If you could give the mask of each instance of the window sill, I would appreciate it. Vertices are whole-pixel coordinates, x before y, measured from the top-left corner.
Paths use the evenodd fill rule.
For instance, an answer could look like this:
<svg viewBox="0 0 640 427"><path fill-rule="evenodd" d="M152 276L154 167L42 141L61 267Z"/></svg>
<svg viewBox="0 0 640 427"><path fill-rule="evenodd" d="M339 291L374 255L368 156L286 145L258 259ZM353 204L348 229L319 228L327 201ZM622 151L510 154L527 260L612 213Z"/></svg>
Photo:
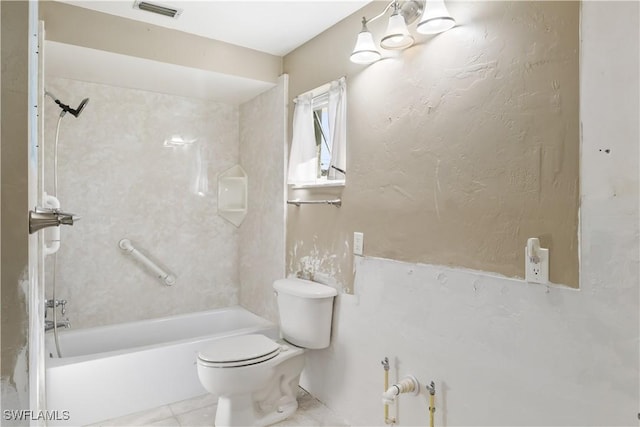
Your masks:
<svg viewBox="0 0 640 427"><path fill-rule="evenodd" d="M301 189L320 188L343 187L345 186L345 180L333 180L331 181L321 181L313 183L308 183L290 184L292 190Z"/></svg>

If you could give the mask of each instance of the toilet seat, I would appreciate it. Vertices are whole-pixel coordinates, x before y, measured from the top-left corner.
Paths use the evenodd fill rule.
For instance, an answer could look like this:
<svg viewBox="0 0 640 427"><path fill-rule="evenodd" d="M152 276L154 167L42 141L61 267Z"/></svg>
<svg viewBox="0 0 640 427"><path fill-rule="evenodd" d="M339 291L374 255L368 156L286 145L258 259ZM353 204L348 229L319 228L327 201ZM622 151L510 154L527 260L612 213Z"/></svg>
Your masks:
<svg viewBox="0 0 640 427"><path fill-rule="evenodd" d="M247 366L267 361L277 356L281 350L281 346L277 343L263 335L255 334L250 334L223 338L219 339L213 344L198 353L198 362L202 365L214 368L227 368Z"/></svg>

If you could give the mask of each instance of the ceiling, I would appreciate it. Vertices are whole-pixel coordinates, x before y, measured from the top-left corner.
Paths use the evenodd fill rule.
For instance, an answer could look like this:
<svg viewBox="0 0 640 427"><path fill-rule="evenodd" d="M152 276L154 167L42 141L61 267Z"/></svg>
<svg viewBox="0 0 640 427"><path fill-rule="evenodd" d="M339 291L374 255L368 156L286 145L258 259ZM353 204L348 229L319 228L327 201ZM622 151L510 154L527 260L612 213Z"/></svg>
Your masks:
<svg viewBox="0 0 640 427"><path fill-rule="evenodd" d="M146 0L153 3L183 10L181 15L176 19L132 8L135 0L112 0L108 1L94 0L63 0L63 2L105 13L169 28L253 49L278 56L285 55L372 1L370 0L329 0L249 1L237 0L217 1L165 0Z"/></svg>
<svg viewBox="0 0 640 427"><path fill-rule="evenodd" d="M372 1L368 0L321 0L255 1L229 0L223 1L145 0L159 5L182 9L181 15L175 19L133 8L134 0L58 0L63 3L221 41L278 56L284 56ZM161 62L47 40L45 47L45 78L57 77L115 86L204 99L236 105L240 105L276 85L272 83Z"/></svg>

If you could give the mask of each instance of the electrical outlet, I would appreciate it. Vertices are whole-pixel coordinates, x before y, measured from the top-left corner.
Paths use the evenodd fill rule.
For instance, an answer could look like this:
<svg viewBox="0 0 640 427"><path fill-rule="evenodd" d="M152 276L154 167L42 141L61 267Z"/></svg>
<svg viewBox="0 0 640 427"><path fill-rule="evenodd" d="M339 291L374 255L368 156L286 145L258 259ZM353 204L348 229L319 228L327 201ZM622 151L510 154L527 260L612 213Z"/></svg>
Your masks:
<svg viewBox="0 0 640 427"><path fill-rule="evenodd" d="M532 283L537 283L546 284L549 280L549 249L543 248L536 248L533 254L531 254L528 247L525 247L525 281Z"/></svg>

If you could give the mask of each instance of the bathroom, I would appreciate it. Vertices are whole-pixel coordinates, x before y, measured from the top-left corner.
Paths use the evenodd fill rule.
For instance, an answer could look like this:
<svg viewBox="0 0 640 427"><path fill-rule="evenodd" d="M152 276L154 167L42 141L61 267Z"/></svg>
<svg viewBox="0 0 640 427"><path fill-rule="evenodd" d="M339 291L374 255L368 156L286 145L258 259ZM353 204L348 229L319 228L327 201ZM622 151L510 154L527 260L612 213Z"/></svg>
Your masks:
<svg viewBox="0 0 640 427"><path fill-rule="evenodd" d="M331 347L308 354L300 386L352 425L383 425L381 360L389 356L391 382L410 374L436 385L435 425L634 425L638 419L638 96L638 58L638 3L517 3L449 1L448 6L458 26L436 37L417 36L415 46L367 66L348 61L363 16L377 16L385 4L372 2L278 60L274 72L267 57L261 57L272 76L270 87L234 105L52 76L46 88L74 108L84 98L91 98L79 118L65 116L60 127L60 161L74 164L60 172L60 192L79 195L63 207L83 217L72 227L64 227L56 298L65 298L72 329L160 317L238 304L271 321L278 320L271 282L302 271L337 288ZM16 118L15 105L26 105L27 83L9 73L28 64L11 60L26 53L27 40L13 41L29 19L26 7L2 2L2 36L2 409L34 408L29 380L27 271L28 239L26 232L28 148L6 143L27 133L26 118ZM348 89L348 167L345 187L293 188L285 186L294 97L345 75ZM247 172L249 208L239 228L216 213L217 177L238 163ZM539 236L541 246L550 248L550 285L528 284L523 280L527 238ZM117 247L121 238L128 238L178 277L175 286L163 286ZM422 396L400 396L397 409L398 425L428 425L428 401ZM48 40L75 38L98 43L78 27L55 26L55 16L45 20ZM55 134L56 105L45 98L45 139ZM40 3L41 15L51 7L74 8L65 17L97 14L67 3ZM343 206L285 205L286 199L319 200L340 199ZM364 234L363 256L353 255L353 232ZM377 38L385 31L383 19L368 25ZM164 140L175 135L184 145Z"/></svg>

